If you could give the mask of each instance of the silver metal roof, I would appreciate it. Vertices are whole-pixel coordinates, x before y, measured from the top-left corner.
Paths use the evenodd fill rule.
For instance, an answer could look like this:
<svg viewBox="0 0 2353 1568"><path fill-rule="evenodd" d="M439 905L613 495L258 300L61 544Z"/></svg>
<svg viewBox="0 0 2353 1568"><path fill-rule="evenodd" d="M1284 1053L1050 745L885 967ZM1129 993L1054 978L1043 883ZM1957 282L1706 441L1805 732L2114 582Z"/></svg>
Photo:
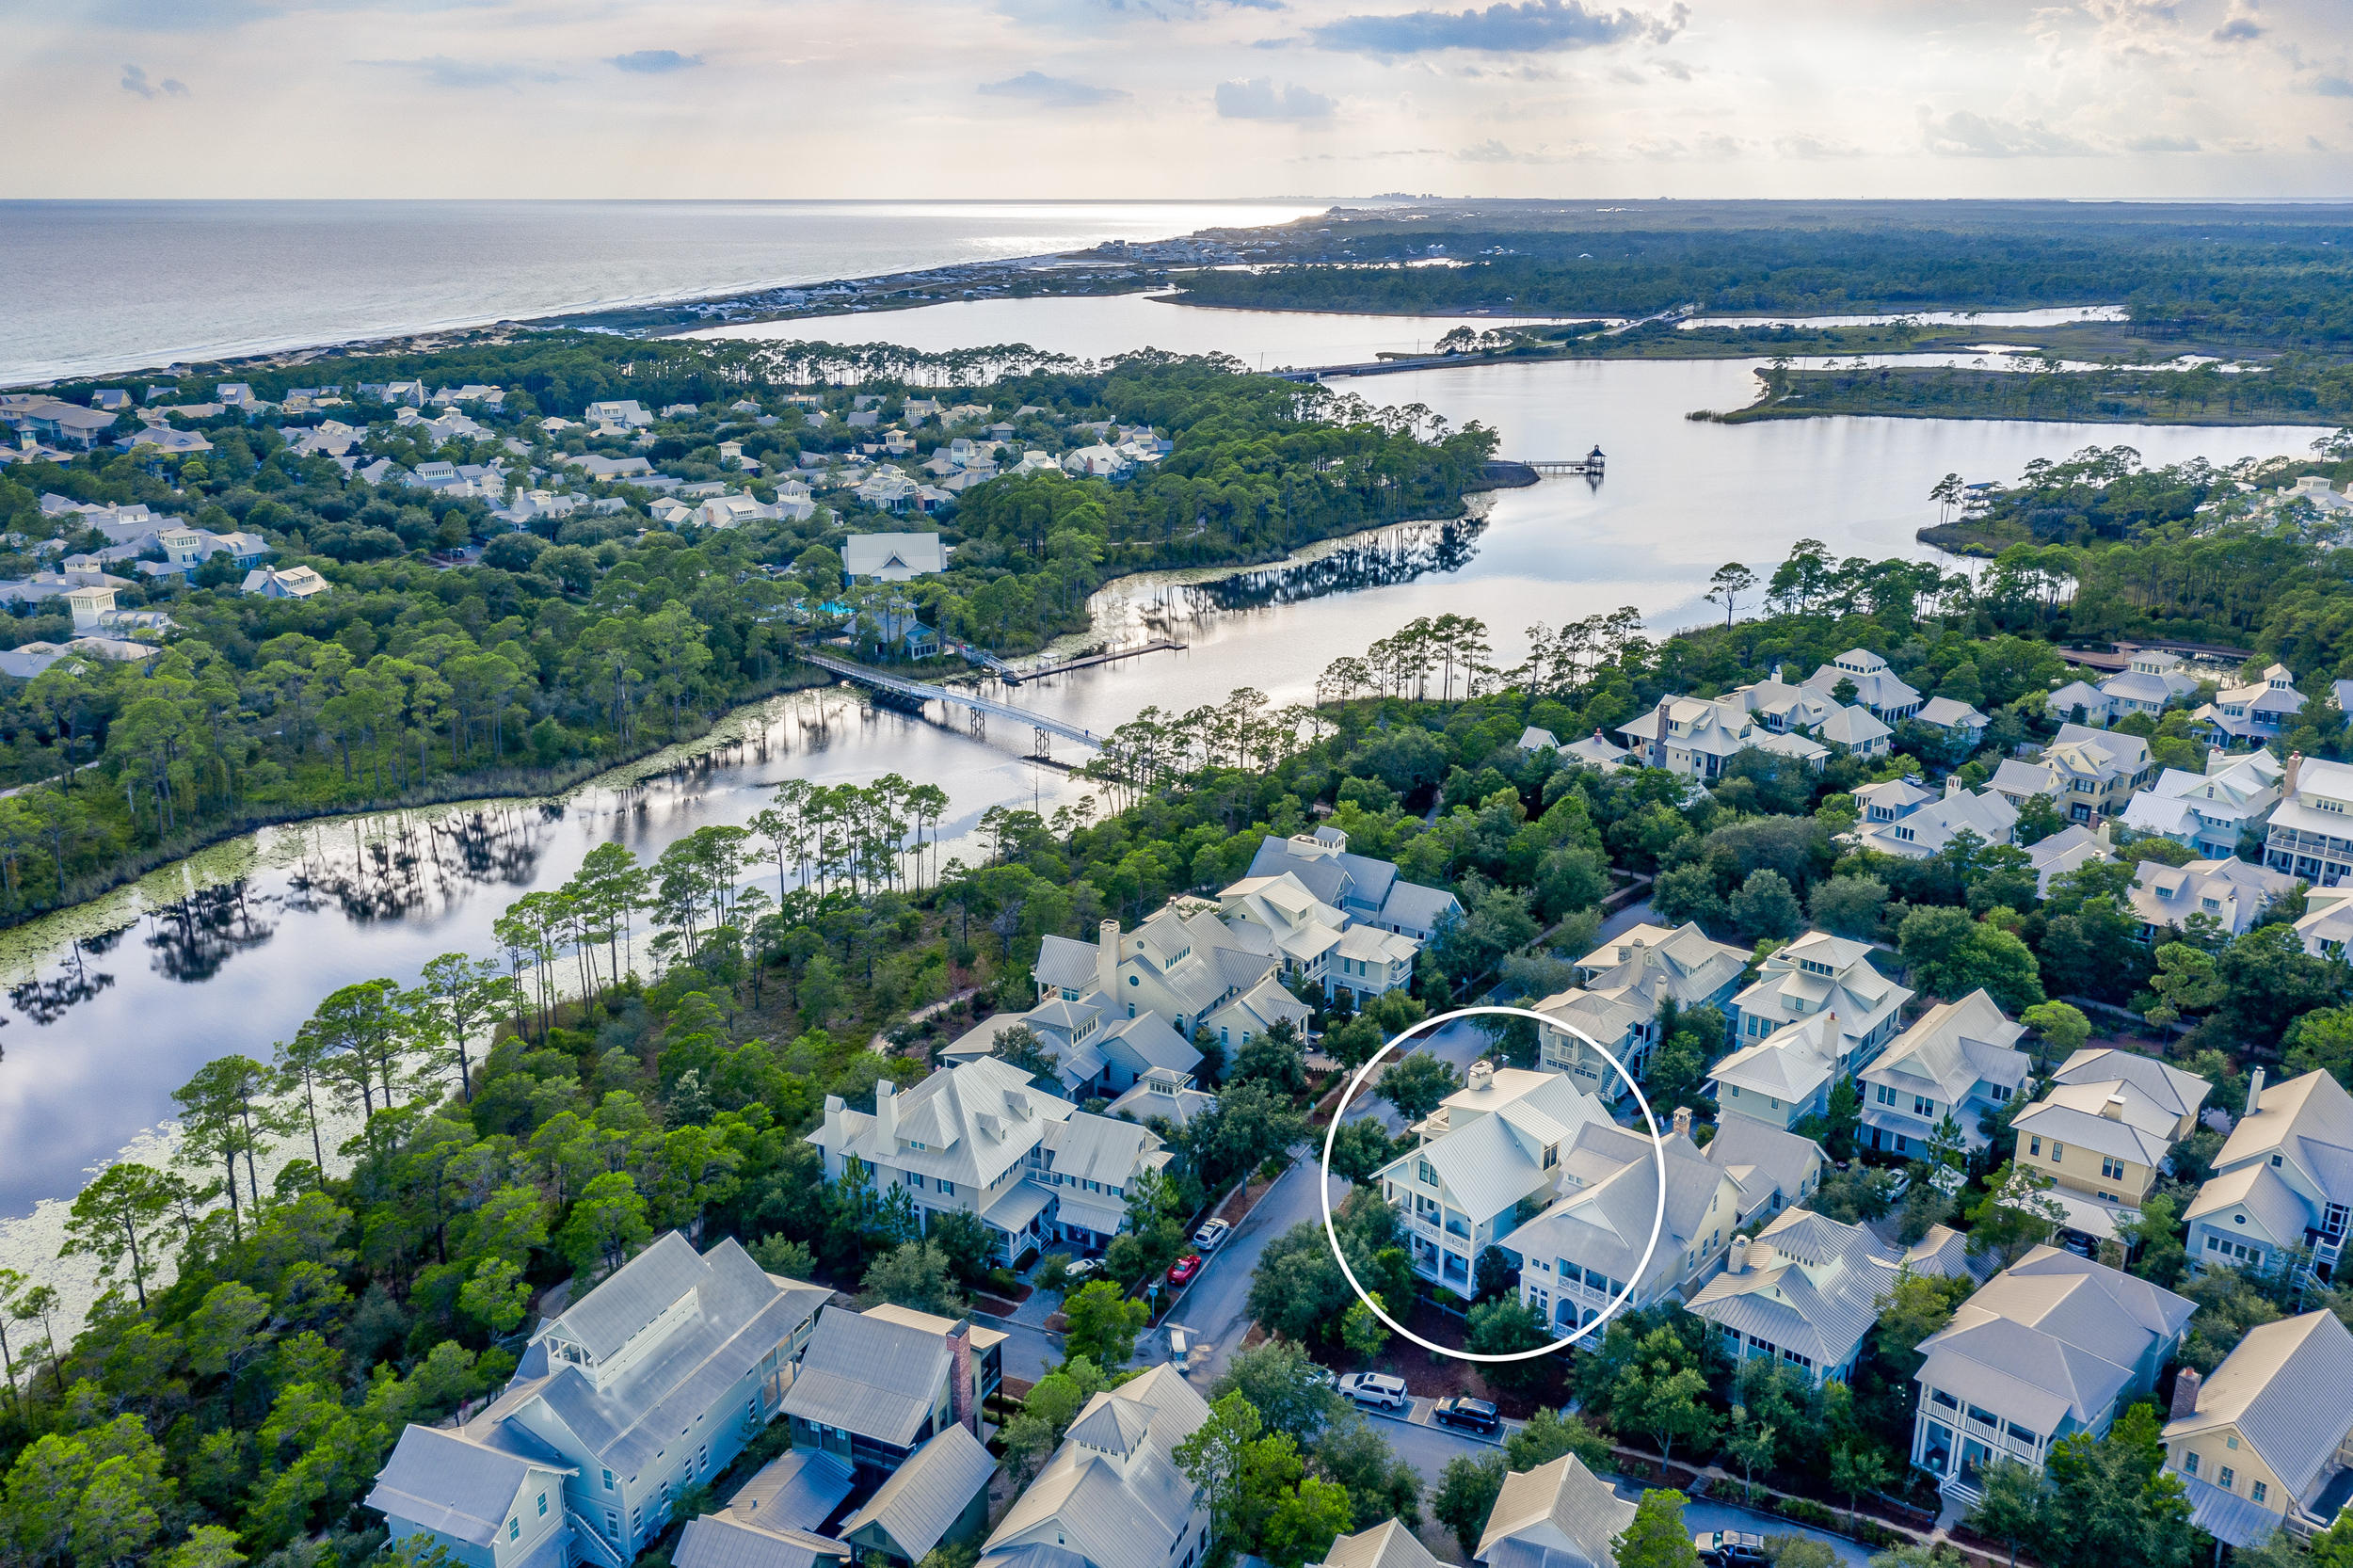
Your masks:
<svg viewBox="0 0 2353 1568"><path fill-rule="evenodd" d="M894 1472L865 1504L842 1523L842 1536L871 1525L880 1527L912 1562L919 1562L939 1542L975 1496L986 1488L997 1463L978 1438L961 1424L952 1424L924 1443Z"/></svg>

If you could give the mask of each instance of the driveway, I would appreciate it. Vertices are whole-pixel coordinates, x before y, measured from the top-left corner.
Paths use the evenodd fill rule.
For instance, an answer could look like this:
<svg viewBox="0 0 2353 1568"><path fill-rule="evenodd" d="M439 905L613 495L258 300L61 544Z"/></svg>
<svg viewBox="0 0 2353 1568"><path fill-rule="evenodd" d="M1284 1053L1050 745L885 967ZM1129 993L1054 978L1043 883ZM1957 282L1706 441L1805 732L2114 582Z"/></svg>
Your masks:
<svg viewBox="0 0 2353 1568"><path fill-rule="evenodd" d="M1605 918L1600 928L1600 936L1605 942L1621 935L1640 924L1655 921L1656 915L1649 898L1644 898Z"/></svg>

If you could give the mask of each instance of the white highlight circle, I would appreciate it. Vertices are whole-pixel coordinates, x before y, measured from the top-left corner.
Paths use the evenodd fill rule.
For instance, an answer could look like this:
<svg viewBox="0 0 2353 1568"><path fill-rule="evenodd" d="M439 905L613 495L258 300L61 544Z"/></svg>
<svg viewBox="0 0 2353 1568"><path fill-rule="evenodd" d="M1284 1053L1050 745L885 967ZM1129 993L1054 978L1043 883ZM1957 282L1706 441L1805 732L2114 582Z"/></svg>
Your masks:
<svg viewBox="0 0 2353 1568"><path fill-rule="evenodd" d="M1320 1167L1320 1194L1327 1242L1353 1291L1389 1329L1434 1353L1471 1363L1497 1364L1534 1359L1577 1343L1609 1321L1625 1304L1654 1257L1663 1227L1667 1177L1661 1135L1654 1113L1635 1079L1611 1051L1582 1031L1560 1019L1524 1008L1501 1005L1480 1005L1448 1011L1413 1025L1384 1045L1353 1075L1327 1128ZM1603 1056L1632 1092L1651 1132L1657 1183L1657 1201L1649 1238L1643 1255L1623 1288L1591 1321L1545 1345L1515 1352L1483 1353L1440 1345L1422 1337L1393 1319L1357 1279L1337 1240L1330 1193L1330 1167L1337 1129L1347 1109L1371 1070L1390 1052L1412 1036L1449 1021L1481 1016L1519 1016L1570 1033Z"/></svg>

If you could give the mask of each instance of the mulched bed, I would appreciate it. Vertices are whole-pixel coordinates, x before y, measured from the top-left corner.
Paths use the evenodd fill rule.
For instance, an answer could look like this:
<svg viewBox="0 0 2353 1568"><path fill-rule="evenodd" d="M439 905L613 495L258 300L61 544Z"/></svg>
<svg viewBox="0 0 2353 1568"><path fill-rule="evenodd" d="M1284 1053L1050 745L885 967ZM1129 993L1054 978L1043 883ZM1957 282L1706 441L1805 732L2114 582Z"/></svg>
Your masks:
<svg viewBox="0 0 2353 1568"><path fill-rule="evenodd" d="M1017 1300L1008 1300L990 1294L975 1292L972 1298L973 1305L978 1311L999 1317L1007 1317L1016 1310ZM1026 1289L1022 1299L1026 1299Z"/></svg>
<svg viewBox="0 0 2353 1568"><path fill-rule="evenodd" d="M1359 1368L1337 1358L1332 1364L1337 1371L1372 1370L1402 1377L1413 1395L1433 1398L1463 1395L1493 1400L1505 1416L1524 1420L1539 1408L1557 1408L1564 1401L1573 1352L1564 1352L1538 1362L1547 1373L1544 1382L1530 1390L1503 1390L1491 1385L1474 1364L1439 1356L1398 1336L1378 1354ZM1465 1321L1418 1299L1405 1324L1415 1333L1434 1343L1458 1346L1464 1342Z"/></svg>
<svg viewBox="0 0 2353 1568"><path fill-rule="evenodd" d="M1215 1209L1214 1215L1237 1225L1272 1186L1272 1182L1253 1176L1248 1183L1230 1193Z"/></svg>

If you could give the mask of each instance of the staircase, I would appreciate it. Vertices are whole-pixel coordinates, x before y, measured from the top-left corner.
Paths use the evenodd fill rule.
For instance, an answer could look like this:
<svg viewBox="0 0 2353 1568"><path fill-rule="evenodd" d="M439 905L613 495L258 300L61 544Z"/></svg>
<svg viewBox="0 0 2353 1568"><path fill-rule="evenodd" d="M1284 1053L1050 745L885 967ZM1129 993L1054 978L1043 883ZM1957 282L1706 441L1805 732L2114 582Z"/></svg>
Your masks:
<svg viewBox="0 0 2353 1568"><path fill-rule="evenodd" d="M1939 1488L1941 1493L1968 1509L1974 1509L1983 1498L1982 1488L1964 1479L1961 1471L1957 1470L1947 1477Z"/></svg>
<svg viewBox="0 0 2353 1568"><path fill-rule="evenodd" d="M2297 1281L2299 1288L2324 1288L2331 1281L2344 1246L2345 1237L2341 1234L2333 1236L2324 1235L2318 1239L2307 1254Z"/></svg>
<svg viewBox="0 0 2353 1568"><path fill-rule="evenodd" d="M577 1511L567 1506L566 1514L570 1525L573 1541L578 1547L577 1561L600 1568L630 1568L630 1560L609 1544Z"/></svg>

